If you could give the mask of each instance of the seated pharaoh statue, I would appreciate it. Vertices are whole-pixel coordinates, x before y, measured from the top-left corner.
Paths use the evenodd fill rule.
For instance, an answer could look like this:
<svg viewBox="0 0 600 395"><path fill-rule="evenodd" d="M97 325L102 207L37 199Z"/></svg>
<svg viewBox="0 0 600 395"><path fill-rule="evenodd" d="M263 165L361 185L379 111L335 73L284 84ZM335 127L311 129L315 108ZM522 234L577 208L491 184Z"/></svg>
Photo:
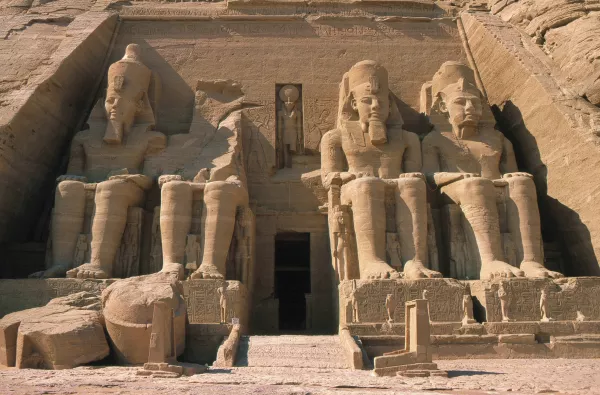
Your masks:
<svg viewBox="0 0 600 395"><path fill-rule="evenodd" d="M402 121L394 95L389 91L387 70L373 60L356 63L343 77L341 85L337 127L324 135L321 144L321 176L323 185L329 192L329 220L333 260L340 281L353 278L370 279L398 278L401 274L389 265L386 258L386 242L390 233L399 238L399 253L406 278L441 277L440 273L428 269L426 183L421 172L421 149L418 136L402 128ZM396 229L387 230L385 197L387 192L393 194L395 202L394 222Z"/></svg>
<svg viewBox="0 0 600 395"><path fill-rule="evenodd" d="M562 277L562 274L544 268L543 248L539 213L535 186L531 175L518 170L511 142L499 131L494 128L494 124L483 120L485 100L476 84L473 71L465 65L457 62L445 62L429 84L424 85L424 90L431 89L430 100L426 100L427 112L435 128L423 139L423 171L429 180L441 194L441 199L448 203L458 205L464 216L466 225L474 236L480 265L479 278L484 279L503 277ZM506 199L505 210L506 226L510 232L519 268L507 263L500 228L502 223L496 203L501 199ZM489 108L485 108L489 116L493 120Z"/></svg>
<svg viewBox="0 0 600 395"><path fill-rule="evenodd" d="M184 273L184 262L189 270L190 255L202 255L192 260L202 262L191 275L191 279L224 279L227 274L228 259L238 260L235 265L237 274L229 273L227 278L243 280L247 276L250 256L253 216L248 207L248 194L242 156L241 131L241 110L243 102L243 93L239 84L226 80L199 81L196 86L194 114L189 133L171 135L166 150L146 162L145 171L158 175L161 192L160 221L160 242L162 246L162 272L177 272L181 279ZM229 254L234 235L234 254ZM195 250L191 252L190 240L194 240ZM195 242L198 232L200 241Z"/></svg>
<svg viewBox="0 0 600 395"><path fill-rule="evenodd" d="M126 49L124 58L108 67L108 84L103 112L98 103L89 120L90 129L76 133L71 145L67 174L59 177L51 225L52 265L46 270L33 275L40 277L68 277L105 279L113 276L113 263L124 233L129 208L139 206L144 202L145 193L152 185L152 178L140 173L146 156L163 149L166 144L166 136L153 130L155 119L148 95L153 72L141 62L141 50L137 44L129 44ZM79 235L83 230L87 191L94 194L94 212L91 228L91 262L73 268L74 255Z"/></svg>

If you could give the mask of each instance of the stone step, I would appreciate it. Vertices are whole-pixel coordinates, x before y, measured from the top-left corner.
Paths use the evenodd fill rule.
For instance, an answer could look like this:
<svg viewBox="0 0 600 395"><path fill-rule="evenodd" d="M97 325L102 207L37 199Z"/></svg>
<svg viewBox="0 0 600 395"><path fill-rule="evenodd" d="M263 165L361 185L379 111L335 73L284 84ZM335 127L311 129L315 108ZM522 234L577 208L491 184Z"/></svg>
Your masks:
<svg viewBox="0 0 600 395"><path fill-rule="evenodd" d="M325 368L344 369L348 368L338 335L328 336L315 336L281 335L279 336L243 336L240 341L236 366L267 367Z"/></svg>

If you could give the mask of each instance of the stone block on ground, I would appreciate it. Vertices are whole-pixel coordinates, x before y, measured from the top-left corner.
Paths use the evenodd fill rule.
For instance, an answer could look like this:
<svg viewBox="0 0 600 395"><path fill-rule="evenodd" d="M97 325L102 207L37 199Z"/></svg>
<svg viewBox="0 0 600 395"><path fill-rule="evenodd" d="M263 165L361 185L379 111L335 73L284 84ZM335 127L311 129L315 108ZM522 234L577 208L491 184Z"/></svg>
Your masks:
<svg viewBox="0 0 600 395"><path fill-rule="evenodd" d="M125 364L141 364L147 362L154 309L154 302L165 302L174 312L174 323L176 356L182 355L185 344L185 330L186 312L181 283L171 274L159 272L151 275L134 277L117 281L107 288L102 295L103 310L110 341L118 362Z"/></svg>
<svg viewBox="0 0 600 395"><path fill-rule="evenodd" d="M105 337L102 314L99 310L100 300L98 296L88 293L82 292L71 296L54 299L46 306L25 310L7 315L0 322L0 361L1 365L25 368L67 369L105 358L109 353L109 348Z"/></svg>

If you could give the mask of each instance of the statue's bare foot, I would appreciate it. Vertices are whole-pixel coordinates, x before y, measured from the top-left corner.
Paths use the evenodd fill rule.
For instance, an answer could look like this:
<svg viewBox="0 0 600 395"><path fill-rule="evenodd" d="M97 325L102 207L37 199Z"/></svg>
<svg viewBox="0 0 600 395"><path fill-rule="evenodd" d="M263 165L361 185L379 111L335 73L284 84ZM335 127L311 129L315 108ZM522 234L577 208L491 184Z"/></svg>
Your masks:
<svg viewBox="0 0 600 395"><path fill-rule="evenodd" d="M385 262L383 261L374 260L368 263L367 268L361 272L361 279L396 279L401 277L400 273L399 273Z"/></svg>
<svg viewBox="0 0 600 395"><path fill-rule="evenodd" d="M224 277L213 264L204 264L203 262L195 272L191 274L190 279L224 279Z"/></svg>
<svg viewBox="0 0 600 395"><path fill-rule="evenodd" d="M413 260L409 260L404 266L404 270L405 278L408 279L431 278L443 278L442 274L436 271L426 268L421 261Z"/></svg>
<svg viewBox="0 0 600 395"><path fill-rule="evenodd" d="M86 263L76 268L69 270L66 274L68 278L91 279L106 279L111 277L111 273L107 272L97 265L90 263Z"/></svg>
<svg viewBox="0 0 600 395"><path fill-rule="evenodd" d="M564 275L558 272L552 271L547 269L540 263L532 261L523 261L520 266L520 269L524 272L526 277L552 278L556 279L565 277Z"/></svg>
<svg viewBox="0 0 600 395"><path fill-rule="evenodd" d="M29 278L64 278L66 273L67 269L65 266L57 265L58 266L53 266L49 268L46 270L33 273L29 275Z"/></svg>
<svg viewBox="0 0 600 395"><path fill-rule="evenodd" d="M182 264L173 262L169 263L170 262L165 262L162 267L161 272L172 274L176 276L178 280L183 280L184 278L184 268Z"/></svg>
<svg viewBox="0 0 600 395"><path fill-rule="evenodd" d="M522 277L524 276L524 272L518 268L512 266L505 262L499 261L493 261L489 262L482 263L480 274L480 279L484 280L488 280L499 278Z"/></svg>

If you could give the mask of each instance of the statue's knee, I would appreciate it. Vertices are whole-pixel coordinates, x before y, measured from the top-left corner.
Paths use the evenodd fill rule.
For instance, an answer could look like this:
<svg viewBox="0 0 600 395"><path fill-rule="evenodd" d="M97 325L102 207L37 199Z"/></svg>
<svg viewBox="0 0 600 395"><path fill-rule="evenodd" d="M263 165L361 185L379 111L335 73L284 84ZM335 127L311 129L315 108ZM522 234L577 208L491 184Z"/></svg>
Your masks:
<svg viewBox="0 0 600 395"><path fill-rule="evenodd" d="M474 177L472 178L466 178L461 181L464 194L463 198L473 197L478 196L495 196L495 189L494 185L492 181L488 179L480 177Z"/></svg>
<svg viewBox="0 0 600 395"><path fill-rule="evenodd" d="M352 187L354 195L368 195L379 194L384 192L385 184L382 180L377 178L371 177L366 177L352 181L353 183Z"/></svg>
<svg viewBox="0 0 600 395"><path fill-rule="evenodd" d="M182 195L191 194L192 191L189 183L185 181L173 180L175 181L170 181L166 183L162 186L161 192L163 196L168 195Z"/></svg>
<svg viewBox="0 0 600 395"><path fill-rule="evenodd" d="M402 178L398 179L398 187L401 191L405 189L425 193L426 191L426 185L425 181L421 178L415 177L408 178Z"/></svg>
<svg viewBox="0 0 600 395"><path fill-rule="evenodd" d="M81 199L85 198L85 185L82 181L66 180L59 183L57 187L56 192L57 197L61 198L76 199L81 198Z"/></svg>
<svg viewBox="0 0 600 395"><path fill-rule="evenodd" d="M242 204L248 200L247 194L246 190L241 183L232 182L224 181L215 181L206 184L204 191L205 200L213 198L217 199L222 197L228 199L233 203Z"/></svg>

